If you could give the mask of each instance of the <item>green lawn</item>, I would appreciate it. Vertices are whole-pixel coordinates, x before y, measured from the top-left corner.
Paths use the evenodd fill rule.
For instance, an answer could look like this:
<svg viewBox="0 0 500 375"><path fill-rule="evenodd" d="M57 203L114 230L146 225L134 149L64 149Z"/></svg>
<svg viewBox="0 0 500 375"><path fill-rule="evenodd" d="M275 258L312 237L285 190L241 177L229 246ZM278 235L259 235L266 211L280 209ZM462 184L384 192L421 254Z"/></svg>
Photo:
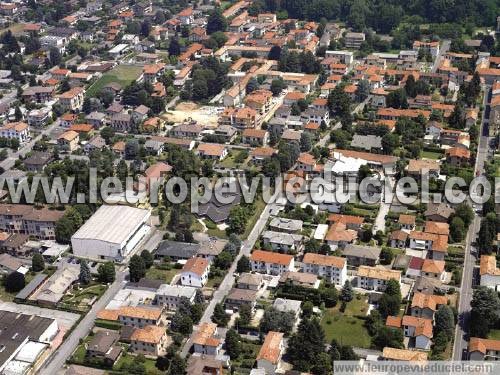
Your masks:
<svg viewBox="0 0 500 375"><path fill-rule="evenodd" d="M140 75L142 71L142 67L138 66L128 65L118 65L108 72L104 74L93 84L89 88L86 93L87 96L95 96L106 85L112 82L118 83L124 88L129 84L137 79Z"/></svg>
<svg viewBox="0 0 500 375"><path fill-rule="evenodd" d="M241 344L242 348L241 353L235 360L231 359L232 367L236 369L239 368L247 368L249 369L253 367L255 361L258 354L260 350L261 345L257 344L259 343L248 340L242 340ZM236 373L240 373L237 370Z"/></svg>
<svg viewBox="0 0 500 375"><path fill-rule="evenodd" d="M443 156L443 154L438 152L424 151L422 151L421 157L423 158L432 159L436 160L442 158Z"/></svg>
<svg viewBox="0 0 500 375"><path fill-rule="evenodd" d="M19 292L13 292L13 293L5 291L5 287L3 284L3 280L1 280L0 285L0 300L6 302L12 302L14 298L18 293ZM31 272L27 272L25 276L25 285L29 285L28 284L34 277L35 273Z"/></svg>
<svg viewBox="0 0 500 375"><path fill-rule="evenodd" d="M242 239L246 239L255 225L261 215L262 212L266 206L266 204L263 200L261 195L260 197L260 195L256 197L254 214L252 216L248 221L245 231L241 237Z"/></svg>
<svg viewBox="0 0 500 375"><path fill-rule="evenodd" d="M488 335L488 339L499 340L500 340L500 329L491 329Z"/></svg>
<svg viewBox="0 0 500 375"><path fill-rule="evenodd" d="M137 357L128 353L124 353L116 363L114 364L112 373L129 373L127 370L130 365L135 362ZM143 363L145 367L146 373L149 371L156 371L155 363L156 361L152 359L146 358Z"/></svg>
<svg viewBox="0 0 500 375"><path fill-rule="evenodd" d="M180 272L182 270L173 268L169 270L165 269L162 269L156 266L152 266L147 272L146 274L146 278L165 281L166 283L170 283L174 276Z"/></svg>
<svg viewBox="0 0 500 375"><path fill-rule="evenodd" d="M93 283L80 290L75 290L71 289L64 295L62 300L60 303L62 307L73 308L79 311L87 310L91 307L86 303L94 298L98 299L103 295L106 290L106 286L102 284L98 283Z"/></svg>
<svg viewBox="0 0 500 375"><path fill-rule="evenodd" d="M359 300L356 298L349 302L344 313L340 312L340 302L336 307L327 309L325 311L322 319L321 324L326 333L326 337L328 342L335 338L339 343L356 347L365 348L369 348L371 344L371 339L364 325L364 320L357 316L366 316L368 305L365 297Z"/></svg>

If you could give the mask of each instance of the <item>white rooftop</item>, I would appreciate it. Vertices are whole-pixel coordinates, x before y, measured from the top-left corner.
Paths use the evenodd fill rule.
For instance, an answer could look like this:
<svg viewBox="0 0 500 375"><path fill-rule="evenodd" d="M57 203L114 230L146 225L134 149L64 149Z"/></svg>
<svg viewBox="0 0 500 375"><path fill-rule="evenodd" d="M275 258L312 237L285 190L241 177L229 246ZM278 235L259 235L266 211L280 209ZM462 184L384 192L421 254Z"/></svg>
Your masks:
<svg viewBox="0 0 500 375"><path fill-rule="evenodd" d="M19 351L15 358L17 361L21 361L30 363L34 363L40 355L46 348L47 344L32 341L28 341Z"/></svg>
<svg viewBox="0 0 500 375"><path fill-rule="evenodd" d="M72 239L93 239L111 243L121 244L129 238L132 233L136 231L138 227L144 223L150 215L150 211L148 210L125 206L114 206L102 205L96 212L72 237Z"/></svg>
<svg viewBox="0 0 500 375"><path fill-rule="evenodd" d="M162 284L158 289L157 292L158 295L172 296L179 297L185 297L189 299L193 298L196 293L197 288L193 287L177 285Z"/></svg>

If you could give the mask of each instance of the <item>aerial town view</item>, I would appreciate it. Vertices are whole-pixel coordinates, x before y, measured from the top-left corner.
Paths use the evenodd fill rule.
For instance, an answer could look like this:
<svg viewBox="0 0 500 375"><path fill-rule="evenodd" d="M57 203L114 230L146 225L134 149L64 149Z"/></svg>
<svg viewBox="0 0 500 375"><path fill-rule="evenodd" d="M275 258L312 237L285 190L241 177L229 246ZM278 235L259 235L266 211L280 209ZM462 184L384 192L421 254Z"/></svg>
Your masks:
<svg viewBox="0 0 500 375"><path fill-rule="evenodd" d="M414 374L467 372L473 362L478 374L499 373L500 343L500 0L0 0L0 375L126 375L271 375L388 374L365 366L416 365ZM456 370L422 370L429 363L462 365Z"/></svg>

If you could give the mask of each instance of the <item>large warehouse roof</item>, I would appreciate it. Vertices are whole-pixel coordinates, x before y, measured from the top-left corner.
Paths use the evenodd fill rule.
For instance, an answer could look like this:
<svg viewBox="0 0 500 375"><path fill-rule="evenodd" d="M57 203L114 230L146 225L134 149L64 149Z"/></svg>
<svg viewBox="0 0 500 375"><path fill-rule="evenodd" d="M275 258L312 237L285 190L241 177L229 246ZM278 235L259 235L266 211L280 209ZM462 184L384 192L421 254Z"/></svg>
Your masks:
<svg viewBox="0 0 500 375"><path fill-rule="evenodd" d="M114 206L102 205L93 216L89 218L85 224L73 235L72 239L91 239L120 244L128 239L146 219L150 212L148 210L125 206Z"/></svg>

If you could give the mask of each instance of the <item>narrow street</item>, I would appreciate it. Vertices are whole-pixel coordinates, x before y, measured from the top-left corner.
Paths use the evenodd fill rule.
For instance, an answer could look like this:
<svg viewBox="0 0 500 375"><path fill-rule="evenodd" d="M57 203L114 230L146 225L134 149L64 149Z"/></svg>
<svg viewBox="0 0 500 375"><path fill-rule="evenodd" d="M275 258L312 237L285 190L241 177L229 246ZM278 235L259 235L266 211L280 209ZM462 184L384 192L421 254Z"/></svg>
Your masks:
<svg viewBox="0 0 500 375"><path fill-rule="evenodd" d="M481 217L475 212L474 219L468 230L466 239L465 248L464 265L460 290L458 310L458 321L455 328L453 355L453 360L460 360L465 359L467 347L467 334L471 308L470 304L472 299L473 289L472 291L473 273L476 257L471 254L472 246L480 227ZM488 156L489 141L487 125L488 120L487 116L490 97L490 86L484 87L484 108L479 141L474 172L474 176L482 175L484 172L484 165L485 161Z"/></svg>

